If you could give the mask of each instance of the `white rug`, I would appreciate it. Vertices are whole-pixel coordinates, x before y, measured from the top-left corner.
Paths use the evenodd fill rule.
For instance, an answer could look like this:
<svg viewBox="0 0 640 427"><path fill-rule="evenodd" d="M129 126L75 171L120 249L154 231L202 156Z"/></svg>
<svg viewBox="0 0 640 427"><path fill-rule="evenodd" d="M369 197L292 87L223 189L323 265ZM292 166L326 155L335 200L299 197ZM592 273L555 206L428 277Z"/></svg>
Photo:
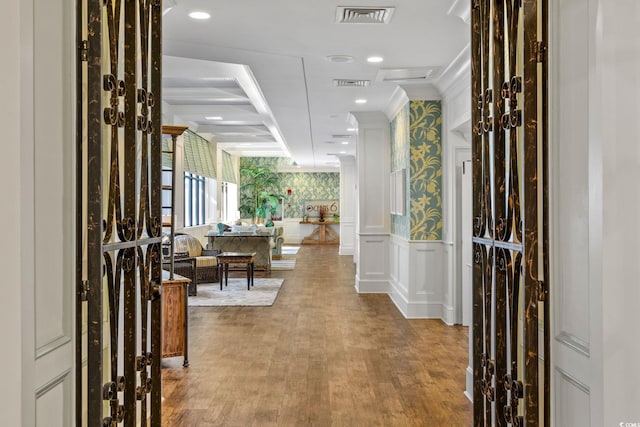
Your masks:
<svg viewBox="0 0 640 427"><path fill-rule="evenodd" d="M275 301L279 291L284 281L282 278L254 278L254 287L247 291L247 283L246 276L242 278L229 278L228 286L224 287L221 292L219 283L203 284L197 286L197 296L188 296L188 306L271 306Z"/></svg>
<svg viewBox="0 0 640 427"><path fill-rule="evenodd" d="M279 260L272 260L272 264L271 266L272 270L292 270L295 268L296 260L294 259L281 259Z"/></svg>
<svg viewBox="0 0 640 427"><path fill-rule="evenodd" d="M293 255L297 254L300 248L301 247L295 246L283 246L282 249L282 254L285 255Z"/></svg>

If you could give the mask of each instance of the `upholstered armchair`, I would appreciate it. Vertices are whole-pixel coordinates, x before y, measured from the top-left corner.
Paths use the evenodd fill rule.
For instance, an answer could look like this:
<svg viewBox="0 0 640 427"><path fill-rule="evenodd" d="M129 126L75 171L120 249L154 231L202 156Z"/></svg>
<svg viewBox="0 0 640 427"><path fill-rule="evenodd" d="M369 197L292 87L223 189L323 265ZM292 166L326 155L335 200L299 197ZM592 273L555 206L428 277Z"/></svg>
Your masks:
<svg viewBox="0 0 640 427"><path fill-rule="evenodd" d="M187 277L193 281L189 286L189 295L197 295L197 285L200 283L209 283L219 281L216 255L220 252L217 250L208 250L203 248L199 240L193 236L186 234L176 234L174 241L174 252L178 252L187 253L189 258L195 258L195 269L193 277Z"/></svg>
<svg viewBox="0 0 640 427"><path fill-rule="evenodd" d="M272 249L272 259L281 259L282 255L282 246L284 242L283 231L283 227L274 227L274 231L273 238L274 246Z"/></svg>

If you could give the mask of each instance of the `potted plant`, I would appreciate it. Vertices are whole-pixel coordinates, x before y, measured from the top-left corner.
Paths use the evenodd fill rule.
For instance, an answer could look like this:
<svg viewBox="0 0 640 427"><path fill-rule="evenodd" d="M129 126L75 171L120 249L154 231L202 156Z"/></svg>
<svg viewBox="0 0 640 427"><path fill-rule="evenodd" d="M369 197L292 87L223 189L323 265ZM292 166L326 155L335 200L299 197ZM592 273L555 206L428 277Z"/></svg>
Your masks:
<svg viewBox="0 0 640 427"><path fill-rule="evenodd" d="M271 216L277 212L279 201L283 196L279 194L281 184L280 175L268 166L252 166L240 168L241 180L241 197L239 210L243 217L250 217L254 219L254 223L265 222L272 227Z"/></svg>

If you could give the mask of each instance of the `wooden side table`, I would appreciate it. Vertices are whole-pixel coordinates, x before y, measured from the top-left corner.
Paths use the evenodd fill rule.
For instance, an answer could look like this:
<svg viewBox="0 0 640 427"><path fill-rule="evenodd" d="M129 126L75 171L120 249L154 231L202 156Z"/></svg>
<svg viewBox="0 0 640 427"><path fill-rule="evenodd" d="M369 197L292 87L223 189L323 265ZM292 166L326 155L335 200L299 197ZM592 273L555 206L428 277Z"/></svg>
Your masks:
<svg viewBox="0 0 640 427"><path fill-rule="evenodd" d="M247 283L248 291L254 284L254 265L256 254L256 252L245 253L237 252L223 252L217 255L220 283L220 290L222 290L223 277L222 272L224 271L225 286L228 286L229 264L247 264Z"/></svg>

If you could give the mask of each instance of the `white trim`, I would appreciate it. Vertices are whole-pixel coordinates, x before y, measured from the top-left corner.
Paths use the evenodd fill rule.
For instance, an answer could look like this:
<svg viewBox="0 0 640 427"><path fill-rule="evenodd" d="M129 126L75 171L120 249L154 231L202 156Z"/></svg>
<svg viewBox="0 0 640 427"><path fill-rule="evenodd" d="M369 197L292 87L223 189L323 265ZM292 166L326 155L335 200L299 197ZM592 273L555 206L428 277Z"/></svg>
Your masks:
<svg viewBox="0 0 640 427"><path fill-rule="evenodd" d="M405 91L402 87L398 86L393 93L389 102L384 110L384 112L387 117L389 121L392 121L398 114L405 105L409 102L409 98Z"/></svg>
<svg viewBox="0 0 640 427"><path fill-rule="evenodd" d="M358 293L389 293L389 280L363 280L356 274L355 288Z"/></svg>
<svg viewBox="0 0 640 427"><path fill-rule="evenodd" d="M467 44L446 68L435 83L435 85L441 93L445 94L456 81L464 74L470 72L470 44Z"/></svg>

